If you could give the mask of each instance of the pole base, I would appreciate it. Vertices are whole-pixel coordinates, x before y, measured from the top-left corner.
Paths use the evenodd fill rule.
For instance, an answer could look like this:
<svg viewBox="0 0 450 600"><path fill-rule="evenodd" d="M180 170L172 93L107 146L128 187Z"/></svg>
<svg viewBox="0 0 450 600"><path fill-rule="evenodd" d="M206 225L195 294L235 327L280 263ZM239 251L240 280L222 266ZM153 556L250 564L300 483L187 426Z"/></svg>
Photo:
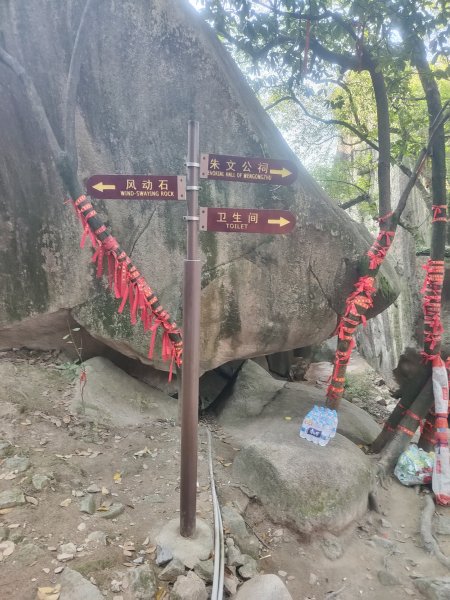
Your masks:
<svg viewBox="0 0 450 600"><path fill-rule="evenodd" d="M178 558L186 567L192 569L199 561L206 560L210 557L213 551L213 534L211 526L206 521L196 518L196 531L193 537L188 538L181 536L179 519L173 519L167 523L156 537L155 542L160 546L170 551L174 558Z"/></svg>

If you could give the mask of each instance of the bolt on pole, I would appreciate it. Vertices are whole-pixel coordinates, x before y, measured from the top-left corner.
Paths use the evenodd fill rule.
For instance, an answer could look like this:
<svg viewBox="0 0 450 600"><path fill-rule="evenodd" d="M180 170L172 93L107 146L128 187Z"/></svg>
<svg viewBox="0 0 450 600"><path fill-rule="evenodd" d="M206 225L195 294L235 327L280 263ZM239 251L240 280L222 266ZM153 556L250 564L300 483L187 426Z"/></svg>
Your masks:
<svg viewBox="0 0 450 600"><path fill-rule="evenodd" d="M199 153L199 123L195 121L188 121L188 147L186 167L187 177L187 217L187 252L184 264L183 307L183 329L184 345L182 375L181 438L180 510L180 535L188 538L194 536L196 531L196 502L197 480L198 439L199 358L200 330L201 263L199 257L198 237L199 233L199 218L198 201L200 158Z"/></svg>

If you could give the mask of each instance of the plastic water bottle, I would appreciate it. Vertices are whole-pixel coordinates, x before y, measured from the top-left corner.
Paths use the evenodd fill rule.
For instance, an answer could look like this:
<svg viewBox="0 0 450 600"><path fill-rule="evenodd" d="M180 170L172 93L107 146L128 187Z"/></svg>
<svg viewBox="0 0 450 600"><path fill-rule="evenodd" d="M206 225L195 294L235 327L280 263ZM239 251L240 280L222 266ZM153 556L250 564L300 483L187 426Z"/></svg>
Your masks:
<svg viewBox="0 0 450 600"><path fill-rule="evenodd" d="M325 446L328 442L330 438L330 435L332 427L332 423L331 416L326 408L323 415L323 424L320 437L318 441L320 446Z"/></svg>
<svg viewBox="0 0 450 600"><path fill-rule="evenodd" d="M333 423L330 435L330 438L333 438L336 434L338 422L338 417L337 412L336 410L332 410L332 415Z"/></svg>
<svg viewBox="0 0 450 600"><path fill-rule="evenodd" d="M323 407L314 406L315 413L314 414L313 422L308 431L308 439L314 443L318 445L324 424L324 418Z"/></svg>
<svg viewBox="0 0 450 600"><path fill-rule="evenodd" d="M301 438L303 438L309 440L308 433L308 429L313 425L314 415L314 411L316 407L313 407L307 414L304 419L301 426L299 434Z"/></svg>

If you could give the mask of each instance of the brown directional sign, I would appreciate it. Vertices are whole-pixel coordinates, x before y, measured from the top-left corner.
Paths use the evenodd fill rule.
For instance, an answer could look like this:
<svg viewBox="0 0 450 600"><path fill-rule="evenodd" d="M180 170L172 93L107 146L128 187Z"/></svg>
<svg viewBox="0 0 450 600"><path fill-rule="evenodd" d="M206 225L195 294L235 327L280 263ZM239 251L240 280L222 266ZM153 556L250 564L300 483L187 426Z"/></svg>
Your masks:
<svg viewBox="0 0 450 600"><path fill-rule="evenodd" d="M202 154L200 162L200 178L224 180L248 183L262 183L278 185L288 185L292 183L296 180L298 173L297 169L294 164L286 160L281 160L258 157L257 158L226 155L210 154Z"/></svg>
<svg viewBox="0 0 450 600"><path fill-rule="evenodd" d="M294 214L288 211L271 209L262 209L222 208L200 207L200 231L233 232L248 233L284 234L292 232L296 223L296 218Z"/></svg>
<svg viewBox="0 0 450 600"><path fill-rule="evenodd" d="M92 176L86 181L87 194L96 198L105 199L140 200L186 200L186 181L185 176L166 175L108 175L102 174Z"/></svg>

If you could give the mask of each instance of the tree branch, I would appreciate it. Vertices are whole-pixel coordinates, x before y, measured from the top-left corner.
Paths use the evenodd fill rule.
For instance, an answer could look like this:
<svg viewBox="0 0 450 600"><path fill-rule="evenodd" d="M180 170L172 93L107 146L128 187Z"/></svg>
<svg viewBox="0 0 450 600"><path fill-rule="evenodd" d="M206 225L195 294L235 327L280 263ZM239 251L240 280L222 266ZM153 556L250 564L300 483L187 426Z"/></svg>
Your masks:
<svg viewBox="0 0 450 600"><path fill-rule="evenodd" d="M353 187L357 189L363 194L367 194L366 190L365 190L356 184L346 181L342 180L328 179L317 179L318 182L323 182L338 183Z"/></svg>
<svg viewBox="0 0 450 600"><path fill-rule="evenodd" d="M361 203L365 201L369 201L371 199L370 198L369 194L365 193L360 195L353 199L343 203L338 204L339 207L345 210L353 206Z"/></svg>
<svg viewBox="0 0 450 600"><path fill-rule="evenodd" d="M431 153L433 146L435 136L446 121L450 119L450 111L445 111L450 104L450 100L444 104L444 105L432 125L427 146L420 153L415 166L402 194L396 209L394 212L394 216L398 221L405 207L409 195L425 163L426 159Z"/></svg>

